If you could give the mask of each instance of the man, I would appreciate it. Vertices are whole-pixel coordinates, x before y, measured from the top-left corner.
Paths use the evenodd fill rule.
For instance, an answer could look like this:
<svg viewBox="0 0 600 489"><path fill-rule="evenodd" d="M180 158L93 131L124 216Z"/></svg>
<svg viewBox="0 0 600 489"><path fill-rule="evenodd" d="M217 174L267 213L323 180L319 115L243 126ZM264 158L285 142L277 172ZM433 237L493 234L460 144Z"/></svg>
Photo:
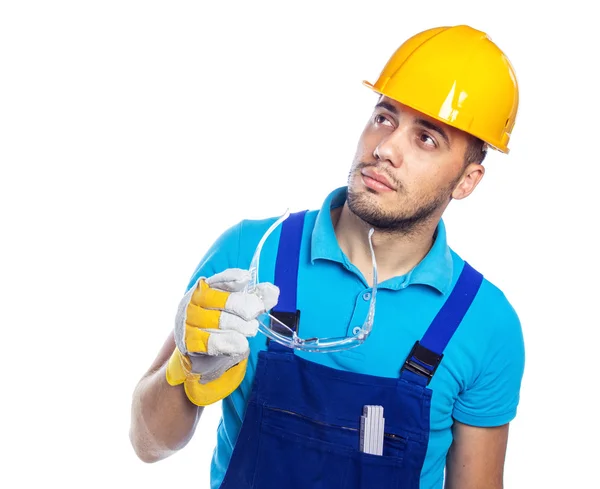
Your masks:
<svg viewBox="0 0 600 489"><path fill-rule="evenodd" d="M225 231L203 258L178 309L175 328L134 393L130 436L137 455L146 462L158 461L187 445L204 406L223 400L223 413L211 468L212 488L442 488L455 489L501 489L509 422L515 417L524 365L524 346L519 318L502 292L448 247L442 215L452 199L468 198L484 175L483 158L490 147L506 153L518 106L518 84L508 59L485 34L467 26L431 29L410 38L393 55L372 88L380 97L361 135L346 187L331 192L320 210L294 213L274 229L275 218L258 221L245 220ZM253 254L266 231L257 283ZM265 310L279 321L265 321Z"/></svg>

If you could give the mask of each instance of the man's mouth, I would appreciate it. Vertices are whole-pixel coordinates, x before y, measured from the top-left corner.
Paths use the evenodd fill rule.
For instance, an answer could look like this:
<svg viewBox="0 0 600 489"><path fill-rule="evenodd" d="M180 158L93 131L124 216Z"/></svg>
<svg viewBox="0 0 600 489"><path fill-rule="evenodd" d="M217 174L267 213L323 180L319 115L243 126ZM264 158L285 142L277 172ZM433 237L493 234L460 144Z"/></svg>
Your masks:
<svg viewBox="0 0 600 489"><path fill-rule="evenodd" d="M366 186L374 190L386 192L394 191L396 190L394 186L387 177L381 174L376 172L373 167L366 167L361 170L362 179Z"/></svg>

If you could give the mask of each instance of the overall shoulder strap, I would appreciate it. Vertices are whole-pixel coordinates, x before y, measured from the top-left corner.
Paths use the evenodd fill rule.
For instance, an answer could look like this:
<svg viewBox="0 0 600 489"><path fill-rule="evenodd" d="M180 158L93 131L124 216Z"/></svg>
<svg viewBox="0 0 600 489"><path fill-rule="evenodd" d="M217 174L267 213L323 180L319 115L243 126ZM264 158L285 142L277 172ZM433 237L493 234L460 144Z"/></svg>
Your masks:
<svg viewBox="0 0 600 489"><path fill-rule="evenodd" d="M275 267L274 284L280 289L278 304L272 309L271 314L285 324L297 331L299 326L300 312L297 307L297 295L299 262L305 216L307 210L291 214L282 224ZM289 349L268 340L269 350L280 350L289 352Z"/></svg>
<svg viewBox="0 0 600 489"><path fill-rule="evenodd" d="M429 383L442 359L444 350L463 319L478 292L483 280L483 275L465 262L464 267L451 293L420 341L416 342L401 371L401 377L425 385Z"/></svg>

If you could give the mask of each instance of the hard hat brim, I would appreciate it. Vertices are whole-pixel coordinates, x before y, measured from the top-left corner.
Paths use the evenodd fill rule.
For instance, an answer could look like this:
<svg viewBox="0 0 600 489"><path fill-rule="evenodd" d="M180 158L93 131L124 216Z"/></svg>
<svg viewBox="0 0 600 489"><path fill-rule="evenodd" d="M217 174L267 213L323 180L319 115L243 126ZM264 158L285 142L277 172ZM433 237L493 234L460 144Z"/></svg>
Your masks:
<svg viewBox="0 0 600 489"><path fill-rule="evenodd" d="M406 103L406 101L400 100L389 95L377 89L375 85L370 82L366 80L363 80L362 84L370 89L376 93L380 95L388 97L421 113L438 121L442 123L471 135L478 138L483 139L486 144L491 148L507 155L510 151L508 147L501 147L490 142L474 134L472 134L465 130L455 126L448 121L427 111L423 110L419 107L414 106L414 104Z"/></svg>

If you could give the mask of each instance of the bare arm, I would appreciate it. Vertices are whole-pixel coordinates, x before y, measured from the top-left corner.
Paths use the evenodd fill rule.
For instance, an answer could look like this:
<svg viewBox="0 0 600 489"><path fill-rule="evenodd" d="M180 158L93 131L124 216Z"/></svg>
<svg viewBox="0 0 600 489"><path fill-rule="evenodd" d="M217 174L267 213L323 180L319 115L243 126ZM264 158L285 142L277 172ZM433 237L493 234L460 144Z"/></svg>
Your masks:
<svg viewBox="0 0 600 489"><path fill-rule="evenodd" d="M454 440L447 457L445 489L502 489L504 466L508 437L509 424L498 427L483 428L466 425L456 421L453 428Z"/></svg>
<svg viewBox="0 0 600 489"><path fill-rule="evenodd" d="M162 347L157 357L137 385L133 395L131 412L130 439L136 454L144 462L154 462L164 459L182 448L189 442L195 430L197 422L202 412L200 408L189 401L184 391L183 385L171 386L167 383L165 375L165 366L175 348L174 338L170 334Z"/></svg>

